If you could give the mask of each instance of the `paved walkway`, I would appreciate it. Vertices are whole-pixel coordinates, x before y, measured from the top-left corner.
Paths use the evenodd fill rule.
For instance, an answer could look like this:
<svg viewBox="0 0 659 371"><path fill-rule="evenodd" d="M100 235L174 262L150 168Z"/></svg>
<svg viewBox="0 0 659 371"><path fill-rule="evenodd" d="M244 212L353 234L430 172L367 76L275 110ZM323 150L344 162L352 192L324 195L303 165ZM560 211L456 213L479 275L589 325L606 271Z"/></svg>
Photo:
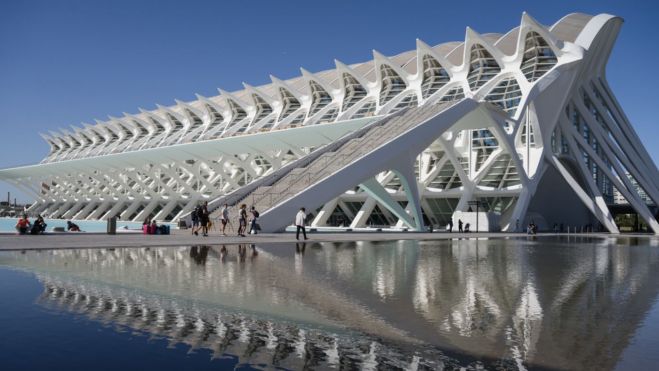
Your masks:
<svg viewBox="0 0 659 371"><path fill-rule="evenodd" d="M116 235L110 235L98 233L65 233L41 235L34 236L30 235L19 236L14 234L0 234L0 250L29 250L52 249L81 248L155 247L205 245L234 244L245 244L296 243L295 233L284 233L249 235L245 238L234 236L225 237L213 233L209 237L193 236L187 231L176 230L172 235L145 235L137 233L120 233ZM444 233L388 232L343 232L341 233L309 233L309 242L379 241L404 240L436 240L456 238L534 238L521 233ZM569 234L569 236L588 237L616 237L607 233ZM620 237L653 237L650 235L636 235L628 234ZM537 236L553 236L557 234L548 233Z"/></svg>

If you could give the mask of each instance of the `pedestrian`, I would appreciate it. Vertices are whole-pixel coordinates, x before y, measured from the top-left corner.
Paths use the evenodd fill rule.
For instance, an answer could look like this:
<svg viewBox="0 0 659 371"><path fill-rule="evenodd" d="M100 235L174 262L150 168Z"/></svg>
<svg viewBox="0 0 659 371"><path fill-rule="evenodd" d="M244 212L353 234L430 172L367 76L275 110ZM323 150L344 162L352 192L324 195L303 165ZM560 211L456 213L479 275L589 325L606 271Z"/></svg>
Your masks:
<svg viewBox="0 0 659 371"><path fill-rule="evenodd" d="M257 220L259 216L259 212L255 209L255 206L252 206L250 211L252 215L250 226L249 234L253 234L251 233L257 234Z"/></svg>
<svg viewBox="0 0 659 371"><path fill-rule="evenodd" d="M305 230L306 211L304 207L302 207L296 215L295 219L296 231L296 240L299 240L300 229L303 233L304 240L307 240L306 229Z"/></svg>
<svg viewBox="0 0 659 371"><path fill-rule="evenodd" d="M199 235L198 234L197 230L199 226L199 206L197 205L193 210L191 213L192 225L192 229L191 233L195 235ZM147 222L148 224L148 220L147 218Z"/></svg>
<svg viewBox="0 0 659 371"><path fill-rule="evenodd" d="M247 218L246 204L242 204L240 207L239 214L239 221L238 236L245 237L244 232L245 234Z"/></svg>
<svg viewBox="0 0 659 371"><path fill-rule="evenodd" d="M208 232L209 218L210 217L208 209L208 205L207 200L201 208L201 212L199 217L200 223L202 230L202 234L205 238L206 237L208 236Z"/></svg>
<svg viewBox="0 0 659 371"><path fill-rule="evenodd" d="M453 224L453 222L451 218L448 223L448 230L450 234L452 232Z"/></svg>
<svg viewBox="0 0 659 371"><path fill-rule="evenodd" d="M222 232L223 236L227 236L225 231L227 225L229 221L229 213L228 204L225 203L221 213Z"/></svg>
<svg viewBox="0 0 659 371"><path fill-rule="evenodd" d="M461 219L458 219L458 224L459 232L461 233L465 232L463 230L463 223Z"/></svg>

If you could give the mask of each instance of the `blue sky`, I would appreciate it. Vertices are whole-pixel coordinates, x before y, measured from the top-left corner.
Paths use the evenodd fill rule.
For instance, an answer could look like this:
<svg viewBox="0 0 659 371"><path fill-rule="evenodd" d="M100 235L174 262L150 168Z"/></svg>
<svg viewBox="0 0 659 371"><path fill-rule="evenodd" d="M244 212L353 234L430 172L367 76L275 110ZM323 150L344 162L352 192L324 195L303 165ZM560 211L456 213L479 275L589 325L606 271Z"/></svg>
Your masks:
<svg viewBox="0 0 659 371"><path fill-rule="evenodd" d="M372 58L372 48L389 55L414 48L416 37L432 44L463 39L466 25L480 32L505 32L519 24L522 11L526 11L542 23L551 24L570 12L607 13L623 16L625 22L609 63L607 78L656 163L659 157L657 126L659 107L652 89L659 85L659 76L654 71L659 61L659 50L656 46L658 4L644 1L464 1L460 2L428 1L168 1L164 0L124 1L34 1L4 0L0 5L0 168L36 163L46 155L48 147L37 133L119 115L123 112L136 113L139 107L154 109L156 104L174 105L174 99L193 100L195 94L216 95L218 86L228 91L240 89L243 81L253 85L269 83L269 73L284 79L299 75L299 66L314 71L332 68L334 57L348 64ZM18 192L4 183L0 183L0 199L5 199L7 191ZM17 193L19 201L30 199Z"/></svg>

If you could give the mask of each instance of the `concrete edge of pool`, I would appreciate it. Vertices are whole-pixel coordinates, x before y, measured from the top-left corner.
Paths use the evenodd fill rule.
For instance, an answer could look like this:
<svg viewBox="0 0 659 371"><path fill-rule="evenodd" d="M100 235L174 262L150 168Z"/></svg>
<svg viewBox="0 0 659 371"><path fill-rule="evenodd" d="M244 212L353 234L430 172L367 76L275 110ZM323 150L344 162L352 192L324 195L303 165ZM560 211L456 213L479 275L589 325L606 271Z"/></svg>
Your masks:
<svg viewBox="0 0 659 371"><path fill-rule="evenodd" d="M0 249L5 251L14 250L69 249L88 248L156 247L186 246L197 245L218 245L288 243L305 242L295 240L295 233L285 233L249 235L245 237L231 236L222 236L214 233L207 237L195 236L186 231L177 230L172 235L145 235L138 233L119 233L115 235L108 235L104 233L57 233L42 235L17 235L13 233L0 233ZM422 240L468 239L491 238L527 238L531 240L538 237L565 236L580 238L652 238L657 236L647 234L626 234L614 235L606 233L573 234L559 233L542 233L535 235L529 235L521 233L442 233L396 232L364 233L352 232L350 233L310 233L307 242L332 242Z"/></svg>

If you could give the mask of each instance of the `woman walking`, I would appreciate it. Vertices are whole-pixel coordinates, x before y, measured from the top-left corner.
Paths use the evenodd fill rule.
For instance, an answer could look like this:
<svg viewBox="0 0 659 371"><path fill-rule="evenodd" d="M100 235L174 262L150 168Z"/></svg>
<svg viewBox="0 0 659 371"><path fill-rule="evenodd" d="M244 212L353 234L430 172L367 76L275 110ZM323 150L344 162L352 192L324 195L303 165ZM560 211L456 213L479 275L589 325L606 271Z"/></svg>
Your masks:
<svg viewBox="0 0 659 371"><path fill-rule="evenodd" d="M245 233L247 222L247 217L246 204L242 204L240 207L239 214L239 223L238 236L245 237L244 233Z"/></svg>

